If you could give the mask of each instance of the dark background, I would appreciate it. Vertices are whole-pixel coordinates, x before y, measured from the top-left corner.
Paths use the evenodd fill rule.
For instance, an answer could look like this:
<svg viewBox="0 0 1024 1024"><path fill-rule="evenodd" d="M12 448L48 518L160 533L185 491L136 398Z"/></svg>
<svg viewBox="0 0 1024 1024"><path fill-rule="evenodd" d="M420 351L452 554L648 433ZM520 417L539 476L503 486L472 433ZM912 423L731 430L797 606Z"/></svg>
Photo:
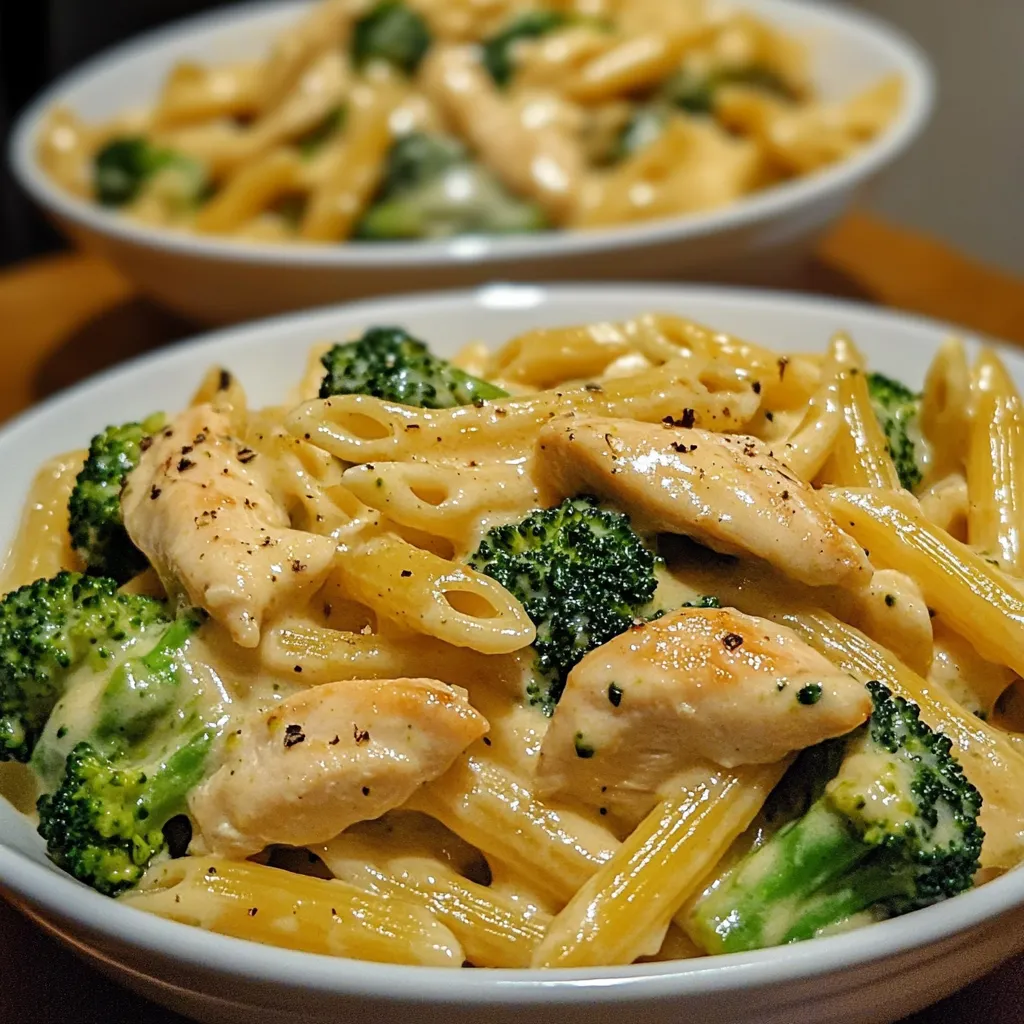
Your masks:
<svg viewBox="0 0 1024 1024"><path fill-rule="evenodd" d="M60 246L62 242L12 180L5 162L8 132L20 109L51 80L100 51L149 28L217 6L226 6L229 0L0 0L0 173L0 266Z"/></svg>

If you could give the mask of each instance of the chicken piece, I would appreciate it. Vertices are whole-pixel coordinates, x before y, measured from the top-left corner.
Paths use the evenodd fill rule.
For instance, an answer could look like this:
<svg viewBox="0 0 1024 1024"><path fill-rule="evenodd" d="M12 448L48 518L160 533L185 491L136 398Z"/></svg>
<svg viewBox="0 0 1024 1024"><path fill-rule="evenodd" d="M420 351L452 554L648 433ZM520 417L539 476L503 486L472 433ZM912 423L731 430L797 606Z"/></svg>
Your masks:
<svg viewBox="0 0 1024 1024"><path fill-rule="evenodd" d="M426 95L433 101L469 143L470 147L512 192L535 200L556 225L570 219L584 173L581 150L565 129L564 106L549 98L517 106L497 89L471 46L441 46L433 48L425 59L419 81Z"/></svg>
<svg viewBox="0 0 1024 1024"><path fill-rule="evenodd" d="M873 705L863 684L839 670L785 627L730 609L684 609L630 630L588 654L569 674L567 684L541 748L538 777L543 795L561 794L633 819L647 811L661 786L693 765L709 761L728 768L744 764L774 764L789 753L847 733L866 720Z"/></svg>
<svg viewBox="0 0 1024 1024"><path fill-rule="evenodd" d="M813 586L858 584L870 578L871 567L861 546L839 529L811 487L798 480L775 457L763 441L750 436L717 434L705 430L598 417L564 418L546 425L539 435L540 464L566 495L591 492L607 497L629 513L638 529L686 535L722 554L759 556L797 580Z"/></svg>
<svg viewBox="0 0 1024 1024"><path fill-rule="evenodd" d="M373 819L406 802L416 788L444 773L459 753L488 730L488 722L468 702L466 691L434 679L357 680L326 684L295 694L269 712L252 715L228 741L225 763L190 797L190 809L207 845L214 853L233 858L245 858L275 843L297 846L326 842L355 822Z"/></svg>
<svg viewBox="0 0 1024 1024"><path fill-rule="evenodd" d="M209 405L190 407L152 442L129 477L121 500L124 523L133 542L150 560L169 594L182 594L223 625L238 645L254 649L259 643L263 618L277 606L301 604L303 596L314 592L326 578L334 559L336 543L329 538L291 529L287 511L273 499L262 474L258 455L230 436L227 416Z"/></svg>

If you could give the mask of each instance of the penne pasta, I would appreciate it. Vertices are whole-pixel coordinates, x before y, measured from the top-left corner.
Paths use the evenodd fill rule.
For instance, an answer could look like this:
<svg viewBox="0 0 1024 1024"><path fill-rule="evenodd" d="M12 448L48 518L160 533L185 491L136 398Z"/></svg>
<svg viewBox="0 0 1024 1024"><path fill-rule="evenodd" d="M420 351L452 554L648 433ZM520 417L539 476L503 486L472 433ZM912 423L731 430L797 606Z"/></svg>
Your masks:
<svg viewBox="0 0 1024 1024"><path fill-rule="evenodd" d="M371 895L347 882L310 877L259 864L204 857L173 860L157 867L148 876L144 888L125 898L127 904L173 920L200 926L225 935L308 952L395 963L461 967L465 953L451 932L425 908L401 900Z"/></svg>
<svg viewBox="0 0 1024 1024"><path fill-rule="evenodd" d="M979 357L972 380L973 410L966 455L966 474L969 502L967 516L967 539L971 546L997 560L1007 572L1019 576L1024 570L1024 557L1022 532L1024 509L1024 419L1020 395L995 353L986 349Z"/></svg>
<svg viewBox="0 0 1024 1024"><path fill-rule="evenodd" d="M601 964L626 964L651 951L652 936L657 936L656 947L661 946L667 921L752 820L788 765L748 766L733 772L715 771L683 784L682 795L667 799L654 808L617 851L578 892L554 920L534 957L534 967L577 967Z"/></svg>
<svg viewBox="0 0 1024 1024"><path fill-rule="evenodd" d="M649 422L680 416L685 409L692 410L694 424L710 429L727 430L742 426L755 412L759 398L751 391L712 390L669 362L664 367L591 387L542 392L529 396L437 411L410 408L362 395L345 395L313 401L294 410L286 419L289 429L346 462L368 463L428 457L442 444L448 457L471 461L490 458L516 459L532 448L535 432L546 421L571 412L624 417Z"/></svg>
<svg viewBox="0 0 1024 1024"><path fill-rule="evenodd" d="M851 489L826 492L828 504L837 521L867 549L876 564L905 571L917 580L929 604L945 624L972 641L982 656L1024 675L1024 597L988 559L945 534L922 516L911 495Z"/></svg>

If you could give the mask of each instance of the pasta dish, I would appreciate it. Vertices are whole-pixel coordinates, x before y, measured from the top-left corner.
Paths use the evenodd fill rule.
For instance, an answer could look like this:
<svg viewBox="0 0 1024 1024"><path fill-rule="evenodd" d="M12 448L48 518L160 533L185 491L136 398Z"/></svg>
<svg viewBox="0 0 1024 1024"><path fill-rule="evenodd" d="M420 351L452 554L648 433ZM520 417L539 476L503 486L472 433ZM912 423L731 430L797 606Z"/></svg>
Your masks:
<svg viewBox="0 0 1024 1024"><path fill-rule="evenodd" d="M100 124L86 123L67 108L54 109L41 132L38 150L42 168L67 191L152 226L260 242L394 241L606 227L709 210L845 159L886 129L901 104L901 79L889 76L854 96L825 100L814 94L805 42L740 9L727 9L710 0L377 0L320 0L275 39L264 58L225 64L180 63L170 71L155 102Z"/></svg>
<svg viewBox="0 0 1024 1024"><path fill-rule="evenodd" d="M187 408L113 426L39 468L4 574L0 607L0 757L6 789L17 775L52 860L80 881L130 906L220 933L293 949L402 964L503 968L597 966L757 949L834 933L936 904L1016 866L1024 854L1024 774L1019 681L1024 662L1024 417L1018 392L993 349L970 359L956 340L938 350L921 394L868 368L850 336L836 334L822 354L778 352L671 315L647 314L625 321L531 330L493 351L474 343L449 362L397 325L316 346L282 405L253 409L231 368L212 367Z"/></svg>

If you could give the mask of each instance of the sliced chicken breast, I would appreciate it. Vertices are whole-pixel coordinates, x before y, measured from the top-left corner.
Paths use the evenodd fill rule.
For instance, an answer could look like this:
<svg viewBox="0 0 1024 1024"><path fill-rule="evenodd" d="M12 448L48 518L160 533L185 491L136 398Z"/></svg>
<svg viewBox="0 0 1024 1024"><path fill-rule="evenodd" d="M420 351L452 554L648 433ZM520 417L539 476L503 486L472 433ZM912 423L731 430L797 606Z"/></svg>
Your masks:
<svg viewBox="0 0 1024 1024"><path fill-rule="evenodd" d="M404 803L419 786L440 776L466 747L487 732L488 721L471 706L464 690L432 679L350 680L315 687L290 697L268 713L255 715L229 738L225 762L190 798L190 810L207 846L216 854L242 859L276 843L297 846L326 842L357 821L373 819Z"/></svg>
<svg viewBox="0 0 1024 1024"><path fill-rule="evenodd" d="M663 784L695 764L709 761L725 767L778 762L789 753L847 733L867 719L872 705L864 685L839 670L785 627L730 609L684 609L630 630L590 653L573 669L542 745L537 777L543 793L567 796L630 817L646 812Z"/></svg>
<svg viewBox="0 0 1024 1024"><path fill-rule="evenodd" d="M768 445L753 436L716 434L706 430L599 417L562 418L543 427L538 440L539 465L565 494L592 492L609 499L630 514L639 529L686 535L720 553L761 557L793 578L810 585L849 585L867 580L872 570L863 549L837 526L811 487L795 478L773 455Z"/></svg>
<svg viewBox="0 0 1024 1024"><path fill-rule="evenodd" d="M187 409L152 442L129 477L121 499L124 522L130 538L152 563L169 594L184 594L191 603L206 610L227 629L236 643L249 648L258 646L263 618L277 606L294 607L323 583L331 567L337 546L330 538L291 529L287 512L272 496L262 475L258 454L230 436L228 418L208 404Z"/></svg>

